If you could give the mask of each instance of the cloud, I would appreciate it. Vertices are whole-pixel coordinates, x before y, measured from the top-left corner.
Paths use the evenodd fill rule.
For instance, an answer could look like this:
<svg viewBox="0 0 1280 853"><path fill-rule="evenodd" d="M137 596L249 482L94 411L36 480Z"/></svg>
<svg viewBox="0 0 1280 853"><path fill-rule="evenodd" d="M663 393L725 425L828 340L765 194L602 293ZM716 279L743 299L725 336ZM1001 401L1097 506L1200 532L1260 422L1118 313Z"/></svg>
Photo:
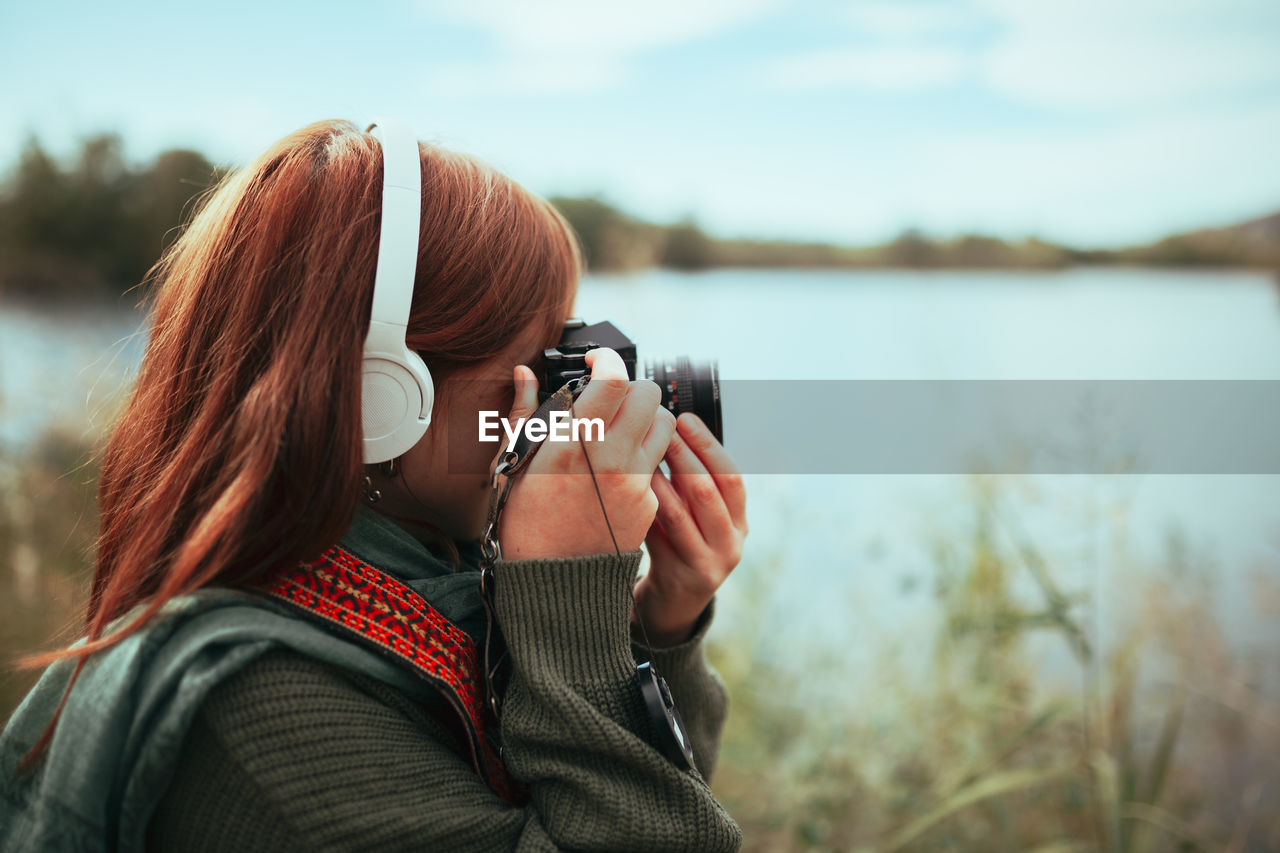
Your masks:
<svg viewBox="0 0 1280 853"><path fill-rule="evenodd" d="M940 88L967 74L991 91L1020 101L1053 109L1102 110L1139 106L1150 107L1280 87L1280 4L1260 0L1002 0L966 2L889 3L879 0L850 6L832 20L847 29L849 46L797 54L766 62L762 75L769 84L786 88L840 87L876 91L901 91Z"/></svg>
<svg viewBox="0 0 1280 853"><path fill-rule="evenodd" d="M606 3L595 0L542 0L536 3L519 0L470 0L466 3L431 0L424 5L430 13L485 31L496 44L496 55L491 61L467 61L438 66L427 73L427 86L440 95L520 93L567 93L608 89L626 79L632 57L647 51L706 38L758 18L778 5L780 0L655 0L644 3Z"/></svg>
<svg viewBox="0 0 1280 853"><path fill-rule="evenodd" d="M521 0L471 0L467 2L430 2L426 5L434 12L484 29L505 45L525 53L555 53L567 49L577 52L587 51L608 54L627 54L704 37L752 19L775 5L775 0L654 0L644 3L603 3L596 0L543 0L536 2Z"/></svg>
<svg viewBox="0 0 1280 853"><path fill-rule="evenodd" d="M765 66L763 76L768 85L782 89L813 89L839 87L890 93L936 88L953 82L963 76L972 67L972 61L963 52L949 48L921 47L874 47L821 51L779 59Z"/></svg>
<svg viewBox="0 0 1280 853"><path fill-rule="evenodd" d="M906 38L932 36L969 31L981 25L985 16L966 5L953 2L862 2L851 5L844 10L844 20L855 34L887 38Z"/></svg>
<svg viewBox="0 0 1280 853"><path fill-rule="evenodd" d="M1107 108L1131 105L1156 106L1166 103L1233 92L1280 82L1280 45L1275 40L1258 37L1116 36L1069 37L1026 34L993 51L983 60L984 76L991 88L1024 101L1059 108Z"/></svg>
<svg viewBox="0 0 1280 853"><path fill-rule="evenodd" d="M1188 0L1126 0L1125 4L1102 0L1026 3L1015 0L985 0L984 7L1001 21L1003 34L982 57L985 78L994 90L1040 105L1067 108L1106 108L1140 104L1149 106L1201 96L1225 94L1280 83L1280 15L1266 4L1241 0L1192 1Z"/></svg>
<svg viewBox="0 0 1280 853"><path fill-rule="evenodd" d="M1280 181L1275 175L1259 175L1258 164L1268 162L1275 138L1280 137L1280 112L1274 104L1269 108L1194 113L1120 123L1105 129L1036 129L951 133L944 139L923 139L910 150L912 169L899 171L895 193L931 214L925 226L945 228L985 227L1008 233L1043 226L1056 236L1084 243L1103 244L1158 237L1160 232L1230 220L1245 211L1261 211L1274 204Z"/></svg>
<svg viewBox="0 0 1280 853"><path fill-rule="evenodd" d="M623 65L612 58L586 55L576 57L531 55L488 62L462 61L437 64L428 70L422 79L427 92L440 97L462 98L493 95L561 95L586 93L606 90L619 83L626 76Z"/></svg>

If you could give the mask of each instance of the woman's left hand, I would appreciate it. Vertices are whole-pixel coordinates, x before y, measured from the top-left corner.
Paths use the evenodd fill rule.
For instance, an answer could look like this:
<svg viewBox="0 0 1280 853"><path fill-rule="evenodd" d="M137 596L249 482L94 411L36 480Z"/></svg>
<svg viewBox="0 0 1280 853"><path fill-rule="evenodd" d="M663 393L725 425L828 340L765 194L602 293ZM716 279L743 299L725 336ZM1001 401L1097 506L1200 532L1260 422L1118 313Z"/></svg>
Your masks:
<svg viewBox="0 0 1280 853"><path fill-rule="evenodd" d="M665 456L671 475L670 481L660 470L654 472L651 484L659 502L656 519L646 538L651 567L635 588L636 612L633 616L633 639L644 639L635 620L640 617L654 647L674 646L689 638L696 622L716 591L740 561L743 541L747 533L744 480L729 455L699 418L689 413L681 414Z"/></svg>

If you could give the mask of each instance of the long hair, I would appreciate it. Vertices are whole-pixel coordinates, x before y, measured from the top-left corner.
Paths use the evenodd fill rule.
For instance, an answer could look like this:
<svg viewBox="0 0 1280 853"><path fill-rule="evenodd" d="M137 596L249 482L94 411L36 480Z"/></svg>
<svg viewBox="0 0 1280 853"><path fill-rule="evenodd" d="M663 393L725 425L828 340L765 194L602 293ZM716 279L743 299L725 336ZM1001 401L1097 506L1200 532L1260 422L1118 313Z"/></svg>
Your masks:
<svg viewBox="0 0 1280 853"><path fill-rule="evenodd" d="M72 655L79 658L63 699L41 738L22 760L27 767L46 749L72 686L89 655L113 645L147 624L168 600L207 586L232 586L319 555L345 533L357 510L363 473L360 410L362 348L370 317L381 214L382 154L379 143L347 121L315 122L279 141L252 164L226 177L157 266L150 337L132 393L118 416L105 448L98 488L101 527L83 645L26 657L18 666L35 668ZM437 378L492 357L533 324L552 343L569 312L584 259L571 227L549 204L472 157L420 143L423 196L417 270L407 337ZM136 615L108 632L112 621L136 609Z"/></svg>

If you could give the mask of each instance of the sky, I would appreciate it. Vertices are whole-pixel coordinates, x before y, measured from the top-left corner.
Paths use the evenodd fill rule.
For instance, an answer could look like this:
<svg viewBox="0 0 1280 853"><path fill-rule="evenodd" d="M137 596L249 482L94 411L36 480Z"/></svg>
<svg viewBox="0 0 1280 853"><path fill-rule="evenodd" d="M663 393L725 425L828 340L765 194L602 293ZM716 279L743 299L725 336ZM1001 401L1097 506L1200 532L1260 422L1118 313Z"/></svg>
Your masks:
<svg viewBox="0 0 1280 853"><path fill-rule="evenodd" d="M109 129L122 134L128 158L139 163L168 147L191 147L226 165L247 162L281 136L316 119L340 117L363 124L384 113L412 123L420 137L477 155L540 194L596 194L643 218L666 223L689 215L714 235L872 243L913 227L941 236L977 232L1016 238L1033 235L1084 247L1141 243L1176 231L1240 221L1280 210L1280 2L1272 0L649 0L643 3L596 0L393 0L389 2L83 2L7 0L0 7L0 166L9 169L32 134L54 153L73 152L79 139Z"/></svg>

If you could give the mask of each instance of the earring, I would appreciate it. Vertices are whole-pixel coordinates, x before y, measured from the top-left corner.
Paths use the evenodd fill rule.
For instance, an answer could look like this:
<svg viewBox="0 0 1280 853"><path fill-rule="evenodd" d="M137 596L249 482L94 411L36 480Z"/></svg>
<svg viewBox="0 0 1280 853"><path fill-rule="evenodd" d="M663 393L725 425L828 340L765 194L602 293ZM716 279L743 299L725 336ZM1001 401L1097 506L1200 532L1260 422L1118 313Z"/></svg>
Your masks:
<svg viewBox="0 0 1280 853"><path fill-rule="evenodd" d="M381 491L373 487L373 484L370 475L365 475L363 479L363 494L365 499L371 504L377 503L382 497Z"/></svg>
<svg viewBox="0 0 1280 853"><path fill-rule="evenodd" d="M393 458L383 463L380 468L380 473L381 473L388 478L392 478L396 476L398 468L398 458Z"/></svg>

